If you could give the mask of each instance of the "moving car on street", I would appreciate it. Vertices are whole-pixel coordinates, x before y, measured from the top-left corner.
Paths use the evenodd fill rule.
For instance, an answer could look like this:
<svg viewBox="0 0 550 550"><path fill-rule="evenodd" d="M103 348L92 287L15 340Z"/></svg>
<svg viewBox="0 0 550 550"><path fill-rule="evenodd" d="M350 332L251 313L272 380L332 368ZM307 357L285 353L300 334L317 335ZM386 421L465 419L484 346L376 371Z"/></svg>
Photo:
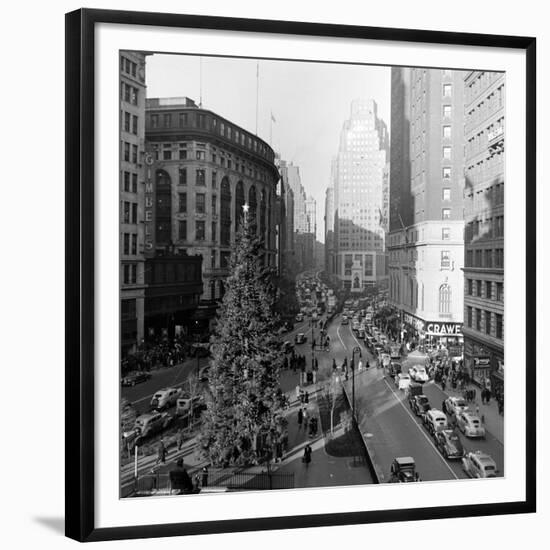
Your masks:
<svg viewBox="0 0 550 550"><path fill-rule="evenodd" d="M389 482L391 483L395 483L418 482L420 479L415 467L415 462L413 457L396 457L392 463L390 470L391 475Z"/></svg>
<svg viewBox="0 0 550 550"><path fill-rule="evenodd" d="M412 411L416 416L421 416L431 409L428 397L422 394L418 395L414 395L409 397L409 404Z"/></svg>
<svg viewBox="0 0 550 550"><path fill-rule="evenodd" d="M463 410L458 415L456 419L458 429L467 437L472 438L485 438L485 429L478 416L467 410Z"/></svg>
<svg viewBox="0 0 550 550"><path fill-rule="evenodd" d="M461 459L464 455L464 450L459 437L454 430L442 430L435 433L434 437L436 446L446 459Z"/></svg>
<svg viewBox="0 0 550 550"><path fill-rule="evenodd" d="M424 415L422 419L425 426L427 430L431 435L435 436L436 432L443 430L448 429L448 421L446 415L442 411L435 409L429 409Z"/></svg>
<svg viewBox="0 0 550 550"><path fill-rule="evenodd" d="M395 380L395 385L397 389L402 390L406 390L410 384L411 380L409 375L404 373L400 373L396 375Z"/></svg>
<svg viewBox="0 0 550 550"><path fill-rule="evenodd" d="M462 460L462 466L467 475L473 478L486 478L495 477L498 472L496 464L489 454L480 451L466 453Z"/></svg>
<svg viewBox="0 0 550 550"><path fill-rule="evenodd" d="M161 411L165 409L169 408L175 405L177 398L181 395L182 389L180 388L168 387L157 391L153 396L150 403L152 410Z"/></svg>
<svg viewBox="0 0 550 550"><path fill-rule="evenodd" d="M424 383L429 381L429 377L424 366L420 365L415 365L409 369L409 374L413 380L417 382Z"/></svg>
<svg viewBox="0 0 550 550"><path fill-rule="evenodd" d="M176 406L176 415L184 415L202 406L204 399L202 395L195 395L192 397L189 395L183 395L177 399Z"/></svg>
<svg viewBox="0 0 550 550"><path fill-rule="evenodd" d="M346 315L345 314L342 318L341 324L344 325L348 325L349 323L349 321Z"/></svg>
<svg viewBox="0 0 550 550"><path fill-rule="evenodd" d="M121 383L122 386L134 386L139 383L144 382L150 379L152 375L148 372L142 371L136 371L127 374L122 378Z"/></svg>
<svg viewBox="0 0 550 550"><path fill-rule="evenodd" d="M462 412L468 409L468 405L464 399L460 397L448 397L444 402L444 412L450 416L454 420L456 420L458 415Z"/></svg>
<svg viewBox="0 0 550 550"><path fill-rule="evenodd" d="M139 444L139 440L161 431L169 425L173 419L173 417L167 413L151 412L138 416L135 422L134 429L136 432L136 444Z"/></svg>
<svg viewBox="0 0 550 550"><path fill-rule="evenodd" d="M295 344L297 344L297 345L305 343L307 340L307 338L304 333L297 333L295 337Z"/></svg>

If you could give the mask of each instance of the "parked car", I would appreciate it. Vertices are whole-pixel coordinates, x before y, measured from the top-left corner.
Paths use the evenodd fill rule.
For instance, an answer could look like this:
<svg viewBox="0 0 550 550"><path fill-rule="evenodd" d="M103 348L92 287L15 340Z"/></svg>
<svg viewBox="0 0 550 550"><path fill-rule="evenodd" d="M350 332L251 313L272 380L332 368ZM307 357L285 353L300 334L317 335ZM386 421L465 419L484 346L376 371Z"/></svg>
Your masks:
<svg viewBox="0 0 550 550"><path fill-rule="evenodd" d="M342 318L341 324L343 325L347 325L349 324L349 320L348 320L347 316L344 315Z"/></svg>
<svg viewBox="0 0 550 550"><path fill-rule="evenodd" d="M422 416L424 425L430 434L435 435L436 432L441 430L448 429L448 421L446 415L442 411L435 409L430 409Z"/></svg>
<svg viewBox="0 0 550 550"><path fill-rule="evenodd" d="M496 464L489 454L480 451L466 453L462 460L462 466L464 471L472 478L486 478L495 477L498 472Z"/></svg>
<svg viewBox="0 0 550 550"><path fill-rule="evenodd" d="M152 375L148 372L142 371L137 371L129 373L122 378L121 383L122 386L134 386L139 383L144 382L150 379Z"/></svg>
<svg viewBox="0 0 550 550"><path fill-rule="evenodd" d="M436 446L446 459L461 459L464 455L464 450L458 434L453 430L442 430L436 432L434 436Z"/></svg>
<svg viewBox="0 0 550 550"><path fill-rule="evenodd" d="M160 411L175 405L177 398L181 395L182 389L180 388L168 387L157 391L153 396L150 403L151 409L155 410Z"/></svg>
<svg viewBox="0 0 550 550"><path fill-rule="evenodd" d="M428 397L420 393L420 395L414 395L409 398L409 404L411 409L415 415L420 416L424 415L428 411L431 409Z"/></svg>
<svg viewBox="0 0 550 550"><path fill-rule="evenodd" d="M409 375L404 373L400 373L396 375L395 380L395 386L400 390L406 390L410 384L411 380Z"/></svg>
<svg viewBox="0 0 550 550"><path fill-rule="evenodd" d="M409 369L409 375L414 381L424 383L429 381L429 377L424 366L420 365L415 365Z"/></svg>
<svg viewBox="0 0 550 550"><path fill-rule="evenodd" d="M295 344L297 344L297 345L305 343L307 340L307 338L304 333L297 333L295 337Z"/></svg>
<svg viewBox="0 0 550 550"><path fill-rule="evenodd" d="M204 402L204 399L202 395L195 395L192 397L189 395L185 395L178 398L176 404L176 415L183 415L187 414L191 411L201 407Z"/></svg>
<svg viewBox="0 0 550 550"><path fill-rule="evenodd" d="M466 437L473 438L485 438L485 429L479 417L467 410L463 410L458 415L456 419L457 427Z"/></svg>
<svg viewBox="0 0 550 550"><path fill-rule="evenodd" d="M454 419L456 419L458 414L468 409L468 405L464 399L460 397L448 397L444 402L444 412L450 416Z"/></svg>
<svg viewBox="0 0 550 550"><path fill-rule="evenodd" d="M136 437L139 439L147 437L164 429L172 422L173 418L172 416L166 413L152 412L138 416L135 422L134 429L136 432ZM135 443L139 443L139 441Z"/></svg>
<svg viewBox="0 0 550 550"><path fill-rule="evenodd" d="M398 483L415 482L420 481L419 475L416 471L414 457L398 457L393 460L390 470L390 483Z"/></svg>

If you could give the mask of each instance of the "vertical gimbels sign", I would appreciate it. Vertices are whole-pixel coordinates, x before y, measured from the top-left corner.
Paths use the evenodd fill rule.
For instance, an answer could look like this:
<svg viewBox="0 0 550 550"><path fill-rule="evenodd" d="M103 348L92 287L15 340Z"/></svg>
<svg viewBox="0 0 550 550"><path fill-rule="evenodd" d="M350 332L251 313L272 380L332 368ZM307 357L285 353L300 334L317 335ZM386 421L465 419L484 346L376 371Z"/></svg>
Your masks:
<svg viewBox="0 0 550 550"><path fill-rule="evenodd" d="M144 253L145 257L150 257L154 256L155 245L154 240L155 233L154 220L154 206L155 202L154 177L154 171L153 169L154 159L151 153L146 153L145 158L145 175L144 206Z"/></svg>

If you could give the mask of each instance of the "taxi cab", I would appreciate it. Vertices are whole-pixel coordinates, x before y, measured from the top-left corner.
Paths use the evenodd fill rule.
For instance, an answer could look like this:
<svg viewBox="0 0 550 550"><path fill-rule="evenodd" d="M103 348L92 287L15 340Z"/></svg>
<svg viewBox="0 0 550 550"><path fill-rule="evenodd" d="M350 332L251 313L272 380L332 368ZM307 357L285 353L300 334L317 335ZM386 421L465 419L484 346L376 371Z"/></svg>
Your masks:
<svg viewBox="0 0 550 550"><path fill-rule="evenodd" d="M462 461L462 466L464 471L472 478L488 478L495 477L498 472L496 464L494 460L488 454L478 450L474 452L467 452Z"/></svg>

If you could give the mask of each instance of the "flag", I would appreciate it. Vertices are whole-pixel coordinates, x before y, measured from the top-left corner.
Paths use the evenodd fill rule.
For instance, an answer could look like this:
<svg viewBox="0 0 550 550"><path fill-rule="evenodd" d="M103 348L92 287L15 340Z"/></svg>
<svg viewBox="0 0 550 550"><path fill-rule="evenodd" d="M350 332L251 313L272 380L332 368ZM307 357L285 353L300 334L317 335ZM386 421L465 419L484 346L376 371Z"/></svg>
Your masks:
<svg viewBox="0 0 550 550"><path fill-rule="evenodd" d="M271 121L276 123L276 120L272 112L271 113Z"/></svg>

